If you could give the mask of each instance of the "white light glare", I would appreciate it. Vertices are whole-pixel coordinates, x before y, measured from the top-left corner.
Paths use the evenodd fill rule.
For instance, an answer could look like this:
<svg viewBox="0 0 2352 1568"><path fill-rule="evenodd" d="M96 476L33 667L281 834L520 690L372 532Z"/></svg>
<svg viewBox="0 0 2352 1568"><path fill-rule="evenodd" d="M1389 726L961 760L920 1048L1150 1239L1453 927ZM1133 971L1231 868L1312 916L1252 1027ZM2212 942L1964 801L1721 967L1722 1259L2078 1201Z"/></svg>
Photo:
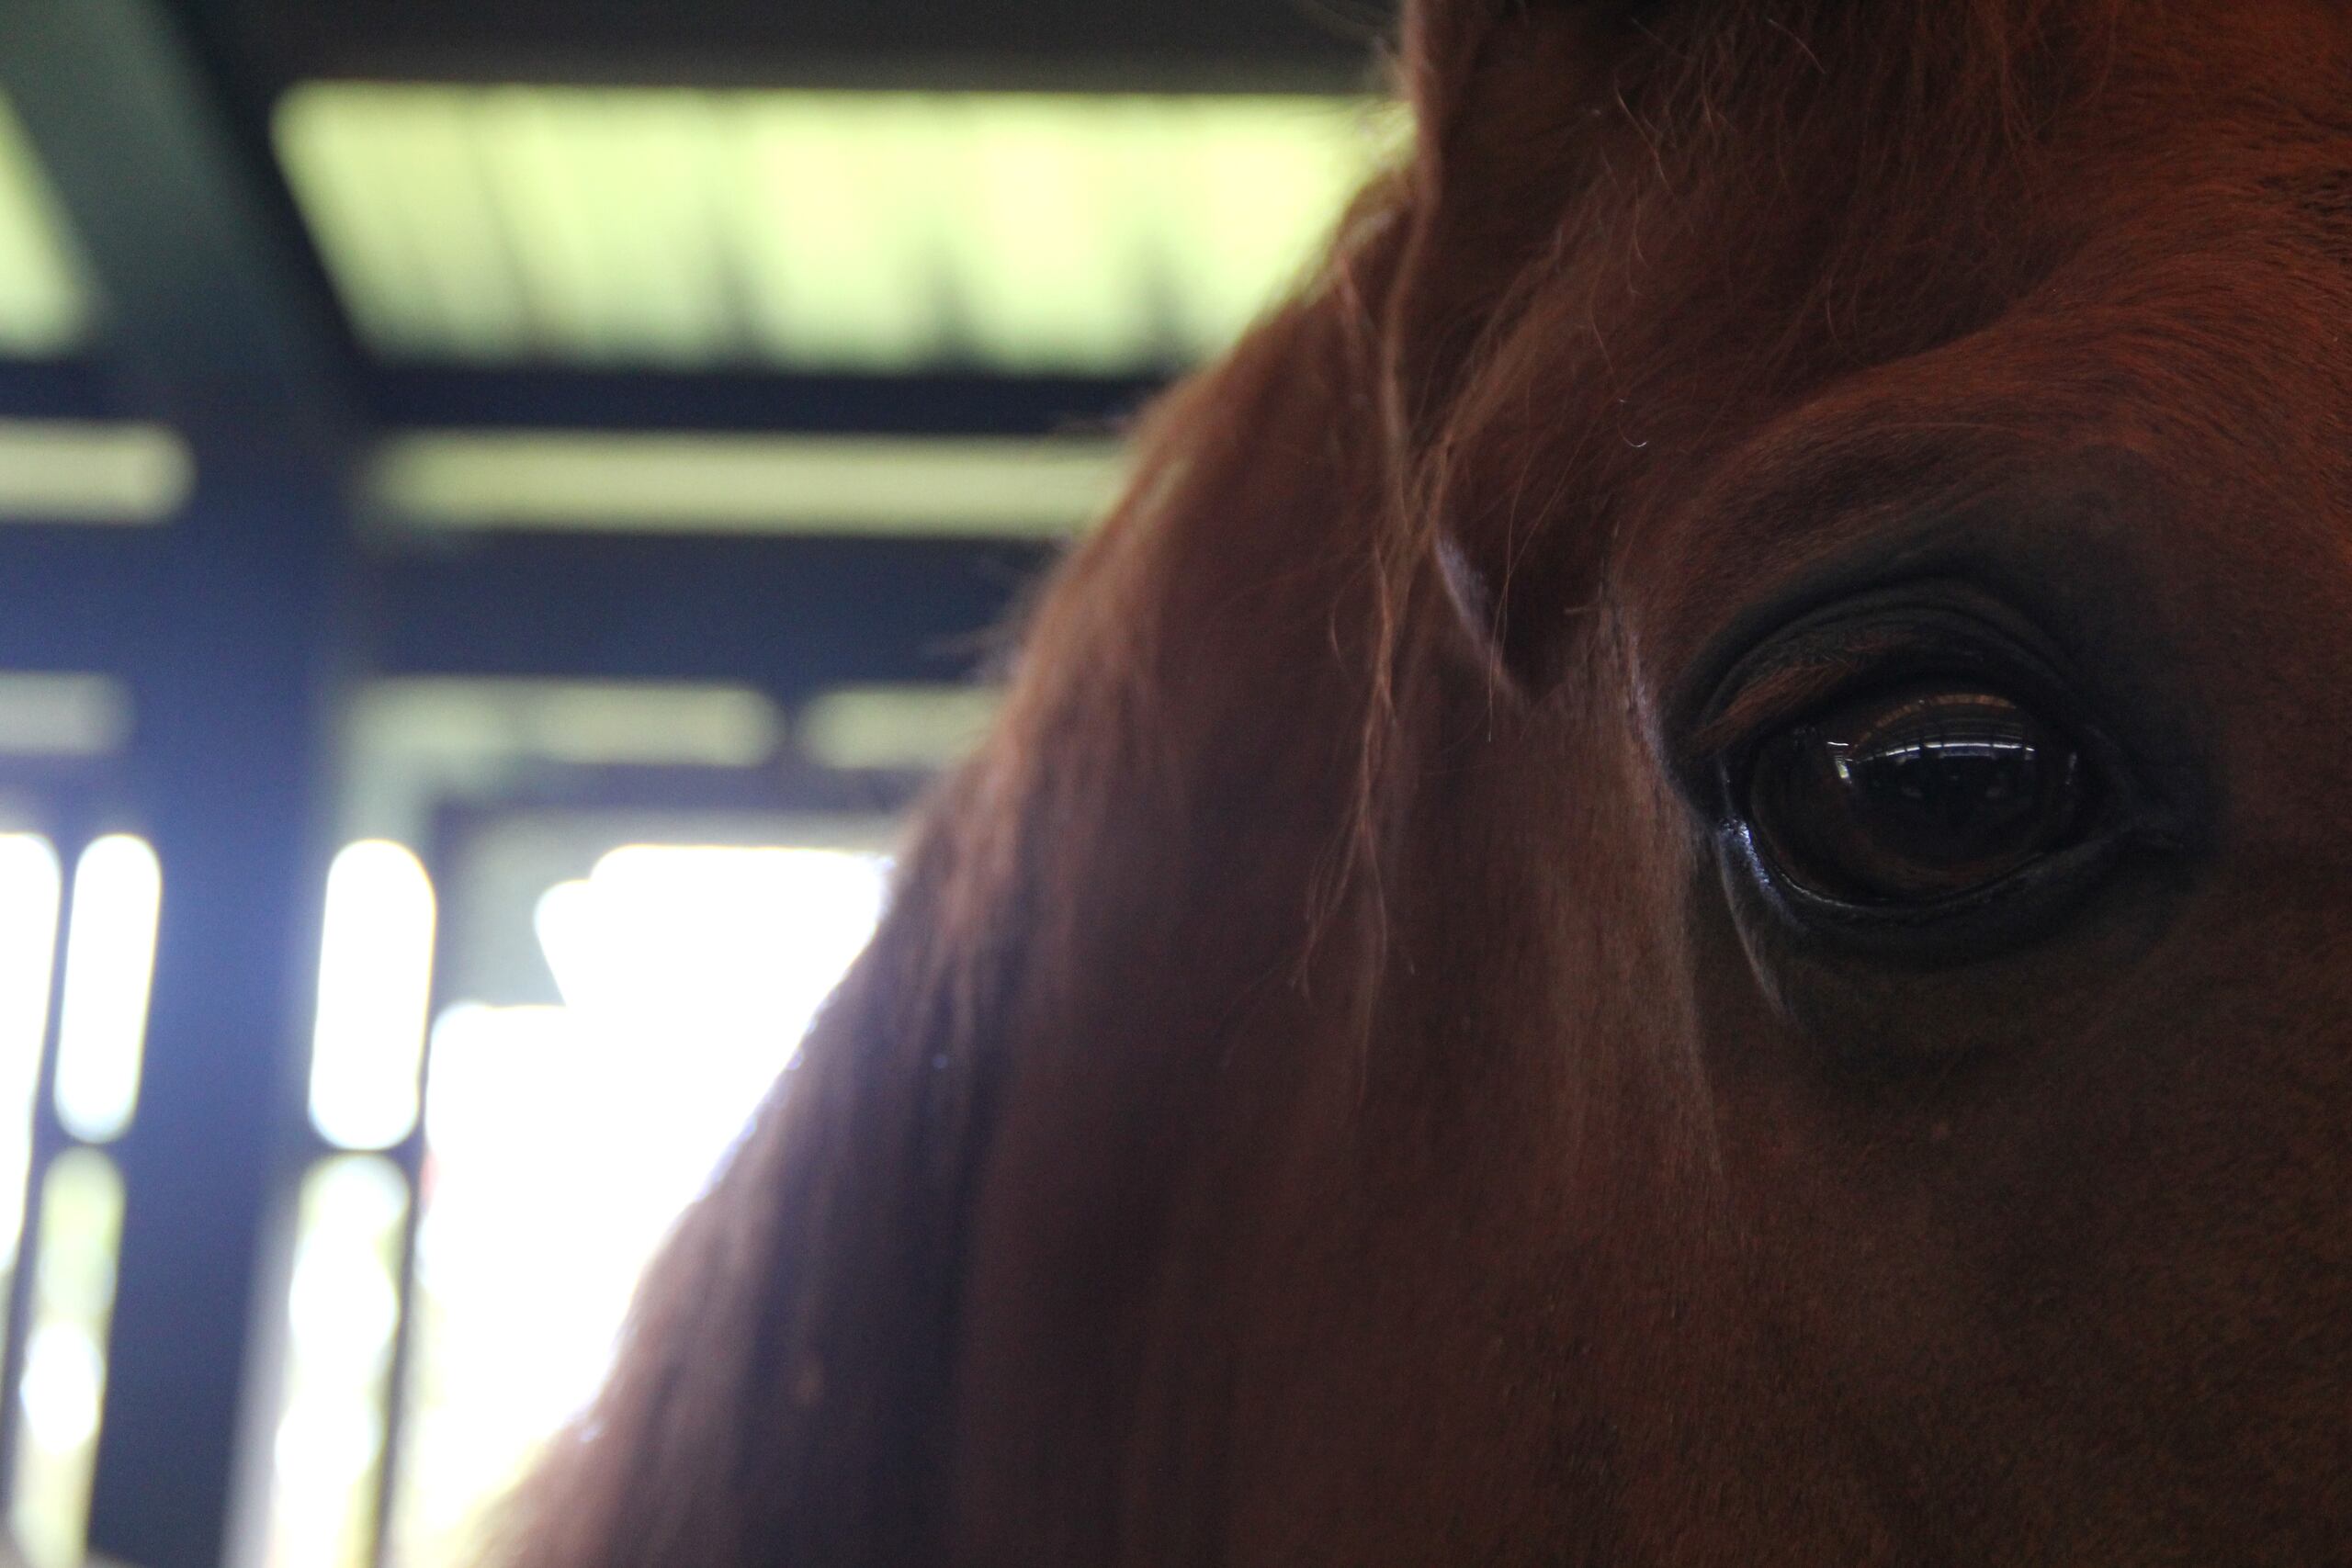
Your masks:
<svg viewBox="0 0 2352 1568"><path fill-rule="evenodd" d="M49 840L34 834L0 834L0 1269L13 1266L21 1228L22 1202L30 1155L32 1111L50 1003L62 872Z"/></svg>
<svg viewBox="0 0 2352 1568"><path fill-rule="evenodd" d="M732 1050L745 1076L721 1103L738 1116L763 1089L879 921L888 862L874 854L800 847L646 846L616 848L600 860L589 879L550 888L537 910L537 931L566 1004L592 1026L630 1042L696 1038L706 1057Z"/></svg>
<svg viewBox="0 0 2352 1568"><path fill-rule="evenodd" d="M40 1243L34 1266L24 1367L16 1391L18 1440L9 1485L8 1532L31 1568L74 1568L85 1562L85 1539L107 1376L105 1350L112 1311L123 1205L121 1177L106 1156L85 1148L65 1151L50 1164L41 1184Z"/></svg>
<svg viewBox="0 0 2352 1568"><path fill-rule="evenodd" d="M19 1396L27 1429L33 1442L51 1452L69 1451L89 1444L97 1434L106 1371L104 1355L95 1337L84 1324L54 1323L42 1325L29 1336Z"/></svg>
<svg viewBox="0 0 2352 1568"><path fill-rule="evenodd" d="M310 1090L311 1117L322 1137L341 1147L364 1151L389 1147L406 1136L417 1120L419 1073L429 1008L435 909L431 879L413 853L399 844L371 840L348 846L338 854L329 873Z"/></svg>
<svg viewBox="0 0 2352 1568"><path fill-rule="evenodd" d="M528 1008L449 1007L436 1020L424 1126L433 1179L417 1240L420 1382L405 1436L398 1557L408 1562L458 1561L481 1511L603 1381L638 1275L792 1055L810 1018L871 934L884 902L888 863L882 856L804 848L629 846L604 857L588 878L553 887L537 907L537 932L567 1005Z"/></svg>
<svg viewBox="0 0 2352 1568"><path fill-rule="evenodd" d="M161 867L151 846L141 838L116 834L96 840L85 850L76 866L69 926L55 1091L59 1117L71 1134L89 1144L112 1141L128 1128L137 1103L162 889Z"/></svg>
<svg viewBox="0 0 2352 1568"><path fill-rule="evenodd" d="M275 1444L268 1543L254 1568L367 1568L378 1562L374 1528L390 1368L401 1321L398 1268L408 1206L408 1183L397 1166L377 1156L334 1157L316 1166L304 1182L288 1308L287 1377Z"/></svg>

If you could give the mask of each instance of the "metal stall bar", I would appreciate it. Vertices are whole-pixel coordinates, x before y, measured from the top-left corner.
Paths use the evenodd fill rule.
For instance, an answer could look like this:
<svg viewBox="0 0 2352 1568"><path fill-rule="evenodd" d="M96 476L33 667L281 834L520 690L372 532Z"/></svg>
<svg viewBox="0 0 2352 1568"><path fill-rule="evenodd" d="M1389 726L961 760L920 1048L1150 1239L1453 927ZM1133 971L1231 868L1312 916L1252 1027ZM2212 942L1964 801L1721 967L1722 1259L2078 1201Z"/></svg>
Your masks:
<svg viewBox="0 0 2352 1568"><path fill-rule="evenodd" d="M213 1568L230 1557L258 1323L264 1322L271 1218L290 1176L319 912L336 592L349 547L342 501L352 447L326 317L232 147L174 20L152 0L10 0L0 15L0 76L52 178L104 300L113 349L143 381L137 400L182 430L200 476L182 514L141 543L157 558L127 563L107 604L112 668L132 683L139 716L130 765L134 791L163 865L164 906L138 1112L118 1151L128 1200L89 1534L91 1550L147 1568Z"/></svg>
<svg viewBox="0 0 2352 1568"><path fill-rule="evenodd" d="M999 650L1016 605L1054 554L1037 542L787 538L686 538L507 535L467 540L443 552L416 551L387 564L379 591L388 615L380 667L398 675L539 676L625 681L750 681L789 705L831 684L964 680Z"/></svg>

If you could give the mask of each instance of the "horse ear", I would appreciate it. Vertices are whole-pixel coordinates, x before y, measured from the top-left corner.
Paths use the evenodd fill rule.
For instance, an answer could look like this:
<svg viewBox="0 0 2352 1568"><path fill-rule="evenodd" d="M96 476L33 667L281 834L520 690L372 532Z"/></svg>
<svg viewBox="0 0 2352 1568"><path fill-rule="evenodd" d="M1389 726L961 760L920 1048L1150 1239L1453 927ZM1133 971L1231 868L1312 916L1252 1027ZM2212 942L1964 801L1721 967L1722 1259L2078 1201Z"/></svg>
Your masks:
<svg viewBox="0 0 2352 1568"><path fill-rule="evenodd" d="M1444 408L1489 305L1550 236L1554 220L1544 196L1554 172L1541 152L1579 140L1562 131L1603 81L1641 17L1657 7L1633 0L1410 0L1404 17L1402 64L1417 129L1410 184L1416 231L1391 307L1389 367L1408 415L1403 432L1408 449L1422 446Z"/></svg>

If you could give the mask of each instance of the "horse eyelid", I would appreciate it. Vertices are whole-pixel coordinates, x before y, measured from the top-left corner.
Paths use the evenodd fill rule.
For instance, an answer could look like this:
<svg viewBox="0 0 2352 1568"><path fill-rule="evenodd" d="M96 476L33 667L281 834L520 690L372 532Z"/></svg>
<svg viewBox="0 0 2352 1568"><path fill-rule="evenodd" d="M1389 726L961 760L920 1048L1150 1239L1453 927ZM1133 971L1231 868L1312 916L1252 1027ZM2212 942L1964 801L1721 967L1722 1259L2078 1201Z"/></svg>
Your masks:
<svg viewBox="0 0 2352 1568"><path fill-rule="evenodd" d="M1835 647L1802 647L1788 650L1743 681L1736 672L1688 737L1683 749L1686 760L1699 764L1713 761L1770 727L1795 721L1886 662L1915 649L1911 639L1891 630L1840 637Z"/></svg>
<svg viewBox="0 0 2352 1568"><path fill-rule="evenodd" d="M2024 698L2061 719L2080 707L2067 659L2041 634L2031 620L1961 578L1937 575L1851 593L1780 626L1731 661L1673 752L1678 773L1694 782L1769 730L1796 722L1832 701L1857 695L1867 686L1930 678L1978 682Z"/></svg>
<svg viewBox="0 0 2352 1568"><path fill-rule="evenodd" d="M1835 690L1844 672L1820 664L1778 668L1750 683L1699 726L1688 739L1688 752L1696 761L1713 760L1734 748L1773 722L1793 720Z"/></svg>

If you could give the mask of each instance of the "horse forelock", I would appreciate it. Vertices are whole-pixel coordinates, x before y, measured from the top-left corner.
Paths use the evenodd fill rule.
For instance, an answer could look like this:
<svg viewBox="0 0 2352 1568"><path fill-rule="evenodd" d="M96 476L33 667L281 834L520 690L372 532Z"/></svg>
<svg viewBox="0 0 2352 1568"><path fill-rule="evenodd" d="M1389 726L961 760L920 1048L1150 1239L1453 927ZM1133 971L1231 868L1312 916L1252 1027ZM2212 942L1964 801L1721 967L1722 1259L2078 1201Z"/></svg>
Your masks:
<svg viewBox="0 0 2352 1568"><path fill-rule="evenodd" d="M1510 579L1542 542L1568 558L1539 584L1547 603L1591 604L1603 591L1610 527L1623 521L1629 487L1699 450L1724 447L1736 422L1788 403L1849 372L1919 354L1987 325L2064 255L2084 217L2047 204L2070 133L2095 116L2123 38L2121 0L1981 0L1937 6L1716 2L1668 6L1488 6L1425 95L1444 112L1425 122L1415 169L1418 236L1389 321L1393 421L1408 476L1400 515L1432 535L1451 522L1490 631L1509 649Z"/></svg>

